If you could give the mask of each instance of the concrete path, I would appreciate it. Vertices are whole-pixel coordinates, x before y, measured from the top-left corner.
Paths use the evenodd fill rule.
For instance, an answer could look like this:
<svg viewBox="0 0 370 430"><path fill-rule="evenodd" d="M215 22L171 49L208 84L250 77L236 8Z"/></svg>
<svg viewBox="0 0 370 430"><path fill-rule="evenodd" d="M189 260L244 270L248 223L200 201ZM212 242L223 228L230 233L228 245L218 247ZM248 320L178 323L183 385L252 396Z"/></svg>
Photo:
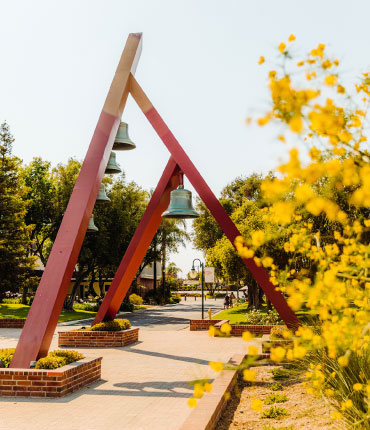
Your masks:
<svg viewBox="0 0 370 430"><path fill-rule="evenodd" d="M0 430L100 430L105 427L111 430L178 430L191 411L187 405L187 399L192 393L189 381L206 377L214 378L215 374L208 366L209 361L227 361L233 354L245 352L247 344L239 338L210 338L207 332L190 332L187 327L187 319L200 317L200 300L188 301L177 304L145 311L138 311L131 315L132 325L140 327L139 342L128 347L109 349L78 349L89 357L103 356L102 369L102 380L78 392L64 398L47 400L29 399L0 398ZM19 329L0 329L0 348L14 347L20 334ZM218 300L212 307L222 307L222 300ZM53 339L52 349L57 347L56 334ZM68 327L58 327L57 331L64 330Z"/></svg>

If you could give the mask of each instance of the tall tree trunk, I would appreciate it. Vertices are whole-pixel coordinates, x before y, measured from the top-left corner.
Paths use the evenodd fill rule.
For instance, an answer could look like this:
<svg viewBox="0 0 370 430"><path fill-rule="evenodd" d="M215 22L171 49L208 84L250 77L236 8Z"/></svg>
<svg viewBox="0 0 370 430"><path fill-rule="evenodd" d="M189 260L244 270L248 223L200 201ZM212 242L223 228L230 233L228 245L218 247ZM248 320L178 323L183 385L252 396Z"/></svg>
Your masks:
<svg viewBox="0 0 370 430"><path fill-rule="evenodd" d="M162 293L165 297L165 277L166 259L166 235L163 235L161 254L162 253Z"/></svg>
<svg viewBox="0 0 370 430"><path fill-rule="evenodd" d="M72 288L71 294L68 297L68 294L66 298L63 305L63 310L73 311L73 304L75 300L76 295L81 283L87 274L88 270L85 271L83 271L77 275L75 284Z"/></svg>
<svg viewBox="0 0 370 430"><path fill-rule="evenodd" d="M28 304L27 303L27 296L28 288L24 286L23 289L22 294L22 298L21 303L24 305Z"/></svg>

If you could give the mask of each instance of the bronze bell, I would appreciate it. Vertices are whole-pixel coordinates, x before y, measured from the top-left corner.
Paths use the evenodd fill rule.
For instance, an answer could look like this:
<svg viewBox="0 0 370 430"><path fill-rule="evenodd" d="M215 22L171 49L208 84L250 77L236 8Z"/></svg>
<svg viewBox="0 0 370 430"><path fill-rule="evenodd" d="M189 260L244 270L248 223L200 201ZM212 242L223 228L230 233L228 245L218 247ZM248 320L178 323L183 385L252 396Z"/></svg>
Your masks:
<svg viewBox="0 0 370 430"><path fill-rule="evenodd" d="M136 147L135 143L133 143L129 137L128 132L128 124L124 122L121 122L119 126L118 130L113 146L113 150L128 150L135 149Z"/></svg>
<svg viewBox="0 0 370 430"><path fill-rule="evenodd" d="M101 183L100 187L96 201L96 203L102 203L108 201L110 201L109 197L107 196L105 191L105 187L103 183Z"/></svg>
<svg viewBox="0 0 370 430"><path fill-rule="evenodd" d="M122 172L122 171L116 161L116 155L112 150L105 172L105 174L114 174Z"/></svg>
<svg viewBox="0 0 370 430"><path fill-rule="evenodd" d="M172 191L170 195L170 203L168 208L162 215L163 218L186 219L193 219L199 217L199 215L194 209L192 205L192 195L191 191L184 189L184 185L179 185L178 189Z"/></svg>
<svg viewBox="0 0 370 430"><path fill-rule="evenodd" d="M99 230L94 223L94 218L93 213L90 218L89 223L87 230L87 232L98 232Z"/></svg>

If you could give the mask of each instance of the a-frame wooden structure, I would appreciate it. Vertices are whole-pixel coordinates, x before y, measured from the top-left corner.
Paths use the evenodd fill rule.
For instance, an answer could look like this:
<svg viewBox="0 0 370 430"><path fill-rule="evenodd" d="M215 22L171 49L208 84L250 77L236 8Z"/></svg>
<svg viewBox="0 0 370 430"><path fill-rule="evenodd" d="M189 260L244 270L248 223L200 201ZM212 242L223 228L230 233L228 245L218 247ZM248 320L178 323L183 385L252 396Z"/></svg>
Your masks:
<svg viewBox="0 0 370 430"><path fill-rule="evenodd" d="M124 298L161 221L161 215L169 205L170 192L179 185L179 171L185 174L220 226L233 245L236 238L240 233L192 162L152 104L134 77L142 46L142 33L129 35L99 119L59 230L11 363L11 368L29 368L31 362L47 354L68 289L83 241L118 128L129 92L169 151L171 155L160 180L119 267L93 323L114 318ZM265 268L257 266L253 259L242 259L288 327L299 326L299 321L281 293L275 289Z"/></svg>

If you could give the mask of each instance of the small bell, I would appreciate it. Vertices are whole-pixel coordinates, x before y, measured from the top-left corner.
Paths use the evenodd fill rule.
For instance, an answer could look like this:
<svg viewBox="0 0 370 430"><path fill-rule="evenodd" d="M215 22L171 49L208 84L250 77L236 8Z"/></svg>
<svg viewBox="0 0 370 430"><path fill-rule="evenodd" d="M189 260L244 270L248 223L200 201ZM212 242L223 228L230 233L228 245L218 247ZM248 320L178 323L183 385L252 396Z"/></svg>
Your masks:
<svg viewBox="0 0 370 430"><path fill-rule="evenodd" d="M96 201L96 203L103 203L107 201L110 201L109 197L106 195L105 188L104 184L102 183L100 186L100 187Z"/></svg>
<svg viewBox="0 0 370 430"><path fill-rule="evenodd" d="M98 232L99 230L94 223L94 218L93 213L90 218L89 223L87 230L87 232Z"/></svg>
<svg viewBox="0 0 370 430"><path fill-rule="evenodd" d="M113 145L113 150L128 150L135 149L136 147L135 143L133 143L129 137L128 132L128 124L124 122L121 122Z"/></svg>
<svg viewBox="0 0 370 430"><path fill-rule="evenodd" d="M181 183L177 189L172 191L170 195L170 203L168 208L162 215L163 218L186 219L193 219L199 217L199 215L194 209L192 205L192 195L191 191L184 189L184 187Z"/></svg>
<svg viewBox="0 0 370 430"><path fill-rule="evenodd" d="M105 172L105 174L114 174L122 172L122 171L116 161L116 155L112 150Z"/></svg>

